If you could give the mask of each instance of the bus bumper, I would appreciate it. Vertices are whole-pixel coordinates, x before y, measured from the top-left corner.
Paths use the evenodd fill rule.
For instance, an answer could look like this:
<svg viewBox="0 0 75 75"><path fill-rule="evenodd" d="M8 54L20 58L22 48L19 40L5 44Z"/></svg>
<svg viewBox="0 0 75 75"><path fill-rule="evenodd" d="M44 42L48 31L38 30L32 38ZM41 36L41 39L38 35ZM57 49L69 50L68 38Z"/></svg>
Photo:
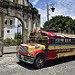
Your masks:
<svg viewBox="0 0 75 75"><path fill-rule="evenodd" d="M29 57L24 55L18 54L17 55L18 59L26 63L33 64L35 59L35 57Z"/></svg>

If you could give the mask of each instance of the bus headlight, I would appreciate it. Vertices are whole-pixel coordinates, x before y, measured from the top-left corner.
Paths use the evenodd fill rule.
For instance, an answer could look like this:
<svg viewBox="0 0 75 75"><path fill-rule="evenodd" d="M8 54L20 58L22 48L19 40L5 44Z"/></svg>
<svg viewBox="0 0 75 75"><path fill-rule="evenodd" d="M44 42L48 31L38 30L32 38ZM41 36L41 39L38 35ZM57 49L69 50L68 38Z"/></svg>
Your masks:
<svg viewBox="0 0 75 75"><path fill-rule="evenodd" d="M34 53L29 53L28 56L35 57L37 55Z"/></svg>

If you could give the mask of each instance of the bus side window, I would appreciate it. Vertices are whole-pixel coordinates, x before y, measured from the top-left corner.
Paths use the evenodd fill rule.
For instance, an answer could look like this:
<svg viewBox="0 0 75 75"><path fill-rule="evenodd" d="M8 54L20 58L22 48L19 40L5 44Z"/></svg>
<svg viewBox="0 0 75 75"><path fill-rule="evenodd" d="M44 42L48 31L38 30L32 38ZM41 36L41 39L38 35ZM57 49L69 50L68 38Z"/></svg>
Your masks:
<svg viewBox="0 0 75 75"><path fill-rule="evenodd" d="M59 43L59 39L56 39L56 45L60 44Z"/></svg>
<svg viewBox="0 0 75 75"><path fill-rule="evenodd" d="M49 43L51 44L49 45L54 45L55 43L55 39L50 39Z"/></svg>
<svg viewBox="0 0 75 75"><path fill-rule="evenodd" d="M65 44L68 44L68 39L65 39Z"/></svg>
<svg viewBox="0 0 75 75"><path fill-rule="evenodd" d="M64 45L64 39L59 39L61 38L57 39L56 40L56 45Z"/></svg>
<svg viewBox="0 0 75 75"><path fill-rule="evenodd" d="M75 39L71 39L71 43L74 44L75 44Z"/></svg>
<svg viewBox="0 0 75 75"><path fill-rule="evenodd" d="M68 39L68 44L71 44L71 39Z"/></svg>
<svg viewBox="0 0 75 75"><path fill-rule="evenodd" d="M64 45L64 39L61 39L60 43L62 44L60 45Z"/></svg>

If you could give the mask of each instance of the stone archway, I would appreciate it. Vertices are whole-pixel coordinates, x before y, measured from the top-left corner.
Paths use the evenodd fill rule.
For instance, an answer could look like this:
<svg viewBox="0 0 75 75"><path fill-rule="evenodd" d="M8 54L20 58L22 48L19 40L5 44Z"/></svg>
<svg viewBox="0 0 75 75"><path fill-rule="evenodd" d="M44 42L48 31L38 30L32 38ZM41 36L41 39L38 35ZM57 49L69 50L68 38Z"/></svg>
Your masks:
<svg viewBox="0 0 75 75"><path fill-rule="evenodd" d="M20 17L14 16L10 16L16 18L21 22L22 30L22 40L23 44L25 41L23 39L24 39L23 35L24 37L24 32L23 34L24 28L24 23ZM24 41L24 42L23 42L23 41Z"/></svg>
<svg viewBox="0 0 75 75"><path fill-rule="evenodd" d="M23 30L22 28L23 37L22 40L23 38L23 43L25 43L28 38L30 30L32 32L34 29L35 28L33 27L35 22L36 26L37 26L37 24L40 24L40 17L39 16L41 15L38 14L38 10L32 6L31 2L30 4L28 0L24 0L24 3L22 0L21 4L19 0L19 3L14 2L16 3L14 3L12 0L6 1L7 0L3 0L1 1L0 2L0 19L1 17L0 28L1 28L0 31L0 42L3 42L3 36L4 34L3 33L4 19L6 15L11 17L15 17L19 19L21 21L22 25ZM40 25L38 25L39 28L40 28ZM29 31L30 26L31 28Z"/></svg>

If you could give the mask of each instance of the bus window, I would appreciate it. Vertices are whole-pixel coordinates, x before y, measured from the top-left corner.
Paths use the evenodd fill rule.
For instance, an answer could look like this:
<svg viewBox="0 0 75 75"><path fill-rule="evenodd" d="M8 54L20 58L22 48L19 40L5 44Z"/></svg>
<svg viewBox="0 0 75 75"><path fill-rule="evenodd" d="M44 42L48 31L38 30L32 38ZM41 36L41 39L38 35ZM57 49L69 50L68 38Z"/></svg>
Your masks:
<svg viewBox="0 0 75 75"><path fill-rule="evenodd" d="M54 45L55 43L55 39L50 39L50 41L49 41L51 45Z"/></svg>
<svg viewBox="0 0 75 75"><path fill-rule="evenodd" d="M42 42L43 44L47 44L47 40L43 40Z"/></svg>
<svg viewBox="0 0 75 75"><path fill-rule="evenodd" d="M35 42L35 40L33 39L32 38L31 43L33 41L34 44Z"/></svg>
<svg viewBox="0 0 75 75"><path fill-rule="evenodd" d="M64 39L59 39L61 38L57 39L56 40L56 45L64 45Z"/></svg>
<svg viewBox="0 0 75 75"><path fill-rule="evenodd" d="M63 45L64 45L64 39L60 39L60 44Z"/></svg>
<svg viewBox="0 0 75 75"><path fill-rule="evenodd" d="M59 39L56 39L56 44L59 44Z"/></svg>
<svg viewBox="0 0 75 75"><path fill-rule="evenodd" d="M68 39L68 44L71 44L71 39Z"/></svg>
<svg viewBox="0 0 75 75"><path fill-rule="evenodd" d="M65 39L65 44L68 44L69 43L68 39Z"/></svg>
<svg viewBox="0 0 75 75"><path fill-rule="evenodd" d="M75 44L75 39L71 39L71 43L74 44Z"/></svg>
<svg viewBox="0 0 75 75"><path fill-rule="evenodd" d="M47 44L47 37L30 37L30 38L29 42L32 43L36 43L43 44Z"/></svg>

